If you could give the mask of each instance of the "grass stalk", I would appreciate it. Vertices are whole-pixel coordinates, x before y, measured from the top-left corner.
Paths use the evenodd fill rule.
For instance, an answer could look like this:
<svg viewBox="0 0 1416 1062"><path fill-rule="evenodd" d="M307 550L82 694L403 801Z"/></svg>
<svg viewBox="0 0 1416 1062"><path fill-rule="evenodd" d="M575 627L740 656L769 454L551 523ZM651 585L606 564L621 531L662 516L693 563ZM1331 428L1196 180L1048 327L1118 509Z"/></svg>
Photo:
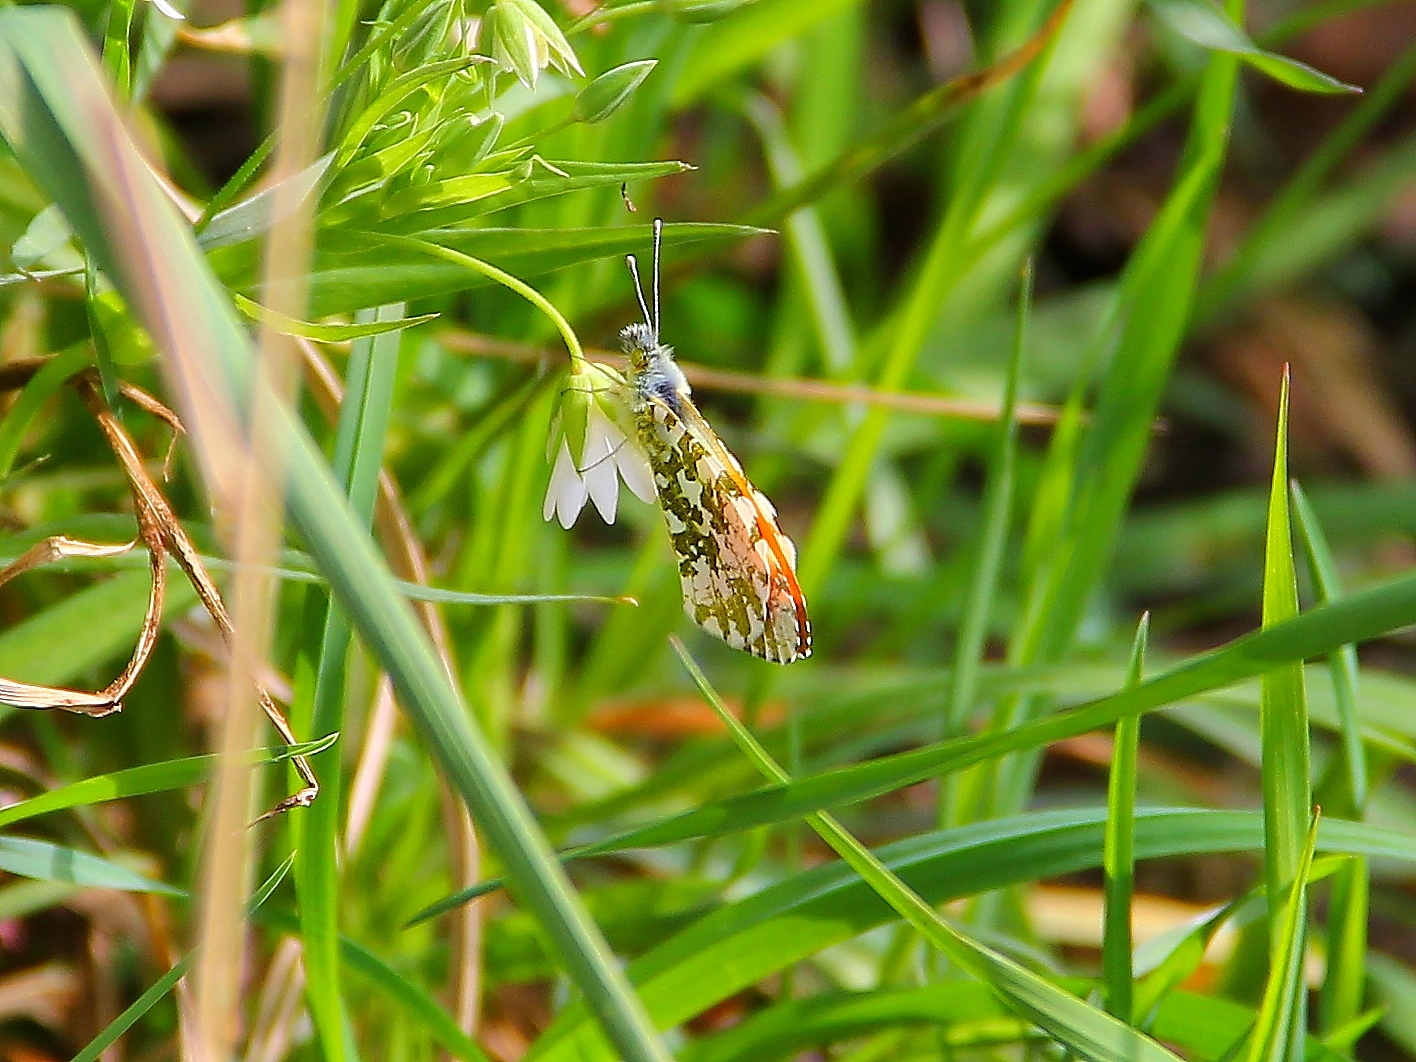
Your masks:
<svg viewBox="0 0 1416 1062"><path fill-rule="evenodd" d="M1107 1011L1123 1021L1134 1022L1133 991L1134 982L1132 921L1135 863L1134 847L1135 807L1140 717L1129 717L1118 722L1114 732L1111 764L1108 781L1107 824L1103 856L1105 876L1102 951L1102 994ZM1127 685L1134 686L1142 681L1149 633L1149 613L1142 616L1133 641Z"/></svg>

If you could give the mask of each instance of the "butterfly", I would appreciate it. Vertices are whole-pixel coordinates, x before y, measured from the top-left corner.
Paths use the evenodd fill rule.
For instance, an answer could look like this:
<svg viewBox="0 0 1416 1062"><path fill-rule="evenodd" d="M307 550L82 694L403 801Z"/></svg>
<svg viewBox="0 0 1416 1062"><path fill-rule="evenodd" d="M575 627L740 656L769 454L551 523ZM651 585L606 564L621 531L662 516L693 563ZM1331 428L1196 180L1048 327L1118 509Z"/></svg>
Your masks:
<svg viewBox="0 0 1416 1062"><path fill-rule="evenodd" d="M742 468L693 403L690 387L670 348L659 341L661 220L653 225L653 314L646 302L635 256L627 256L644 322L627 325L619 335L628 360L629 410L637 442L648 460L678 566L685 612L699 627L733 647L783 665L810 655L812 642L806 603L795 572L796 548L779 527L773 505L744 475Z"/></svg>

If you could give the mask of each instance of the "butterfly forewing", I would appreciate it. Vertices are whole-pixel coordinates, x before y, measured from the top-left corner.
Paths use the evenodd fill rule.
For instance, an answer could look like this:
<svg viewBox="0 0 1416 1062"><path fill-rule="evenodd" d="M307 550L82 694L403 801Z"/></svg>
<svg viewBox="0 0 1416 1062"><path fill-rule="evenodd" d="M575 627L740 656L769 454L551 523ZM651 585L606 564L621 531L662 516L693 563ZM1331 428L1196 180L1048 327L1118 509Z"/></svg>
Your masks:
<svg viewBox="0 0 1416 1062"><path fill-rule="evenodd" d="M636 435L650 463L679 569L685 612L703 629L734 647L775 662L788 663L810 654L811 640L805 604L794 573L795 549L779 528L771 505L745 478L739 466L684 393L641 394L634 410Z"/></svg>

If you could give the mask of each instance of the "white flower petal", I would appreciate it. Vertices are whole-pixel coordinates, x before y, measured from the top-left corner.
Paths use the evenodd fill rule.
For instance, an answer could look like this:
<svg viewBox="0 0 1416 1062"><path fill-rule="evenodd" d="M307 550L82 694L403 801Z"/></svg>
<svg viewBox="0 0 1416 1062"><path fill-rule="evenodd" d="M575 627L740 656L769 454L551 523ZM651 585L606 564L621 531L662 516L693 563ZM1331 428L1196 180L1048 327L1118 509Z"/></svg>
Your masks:
<svg viewBox="0 0 1416 1062"><path fill-rule="evenodd" d="M586 485L576 469L567 444L562 441L552 473L543 507L543 518L549 520L553 513L557 515L563 527L569 530L583 507L587 496Z"/></svg>
<svg viewBox="0 0 1416 1062"><path fill-rule="evenodd" d="M592 406L588 418L585 449L582 455L582 472L590 497L606 524L613 524L616 516L619 489L616 471L614 436L619 436L619 446L625 445L623 435L596 407Z"/></svg>
<svg viewBox="0 0 1416 1062"><path fill-rule="evenodd" d="M153 4L161 13L169 18L180 21L186 21L186 16L165 0L153 0Z"/></svg>
<svg viewBox="0 0 1416 1062"><path fill-rule="evenodd" d="M656 498L656 490L651 470L646 457L636 444L627 441L618 452L615 459L621 476L634 495L647 504L652 504Z"/></svg>
<svg viewBox="0 0 1416 1062"><path fill-rule="evenodd" d="M557 516L563 528L570 529L585 505L587 494L585 482L577 477L562 490L557 499Z"/></svg>

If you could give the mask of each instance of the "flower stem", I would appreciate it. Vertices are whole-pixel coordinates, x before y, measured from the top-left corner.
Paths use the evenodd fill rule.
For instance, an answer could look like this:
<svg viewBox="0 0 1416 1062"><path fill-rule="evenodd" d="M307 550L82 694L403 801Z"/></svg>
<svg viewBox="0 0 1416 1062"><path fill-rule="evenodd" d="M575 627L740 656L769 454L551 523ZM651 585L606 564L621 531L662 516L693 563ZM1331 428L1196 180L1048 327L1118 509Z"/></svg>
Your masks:
<svg viewBox="0 0 1416 1062"><path fill-rule="evenodd" d="M577 20L567 28L566 35L570 36L597 25L606 24L627 17L649 12L660 7L658 0L635 0L637 1L614 7L601 7Z"/></svg>
<svg viewBox="0 0 1416 1062"><path fill-rule="evenodd" d="M520 279L488 263L459 251L432 242L394 234L369 232L364 234L371 238L414 249L465 267L490 278L520 295L548 316L561 334L574 367L578 370L588 363L579 340L568 321L546 297Z"/></svg>

